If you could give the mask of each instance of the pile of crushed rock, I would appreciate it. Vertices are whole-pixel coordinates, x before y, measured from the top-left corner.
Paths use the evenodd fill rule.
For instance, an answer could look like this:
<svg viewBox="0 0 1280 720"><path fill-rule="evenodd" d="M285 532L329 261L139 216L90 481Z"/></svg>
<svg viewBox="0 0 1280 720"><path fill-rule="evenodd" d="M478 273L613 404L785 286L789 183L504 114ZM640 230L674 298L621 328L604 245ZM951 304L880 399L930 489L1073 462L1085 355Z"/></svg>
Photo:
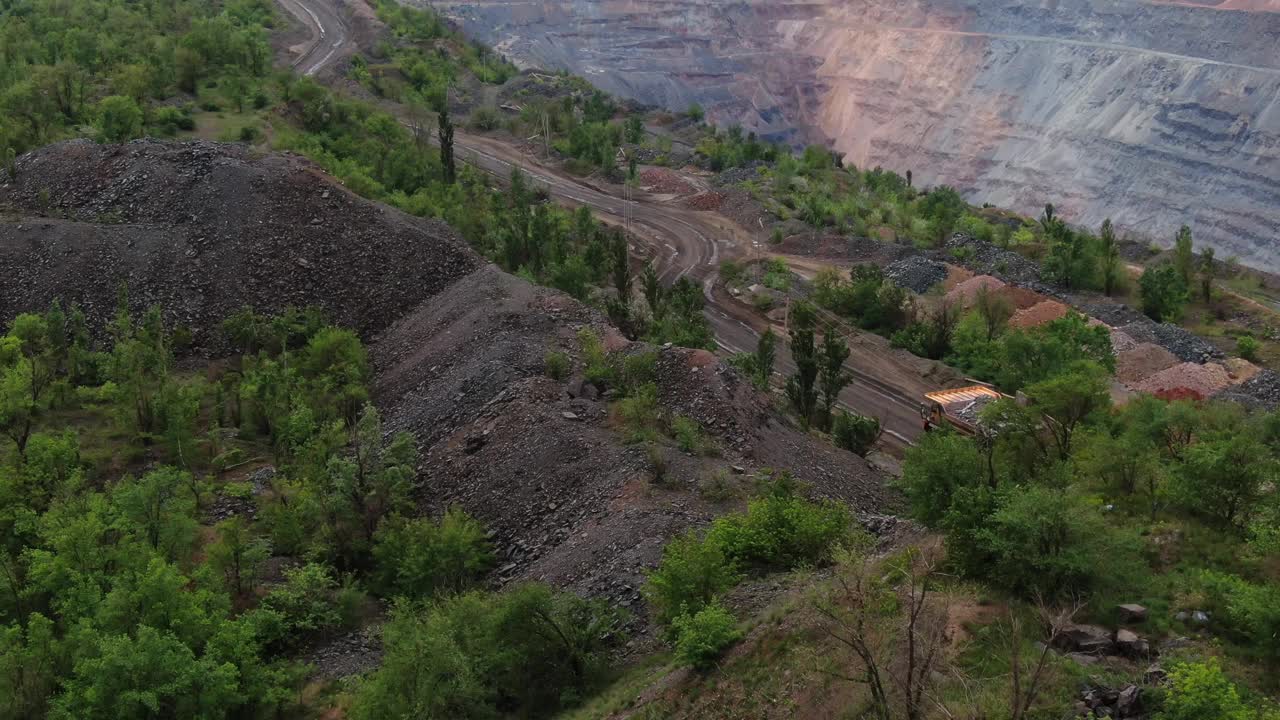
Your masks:
<svg viewBox="0 0 1280 720"><path fill-rule="evenodd" d="M884 276L898 286L917 294L924 294L947 278L948 269L944 263L934 261L918 255L913 255L894 262L884 268Z"/></svg>
<svg viewBox="0 0 1280 720"><path fill-rule="evenodd" d="M127 283L132 310L139 312L152 304L161 306L170 325L189 329L197 349L218 343L220 321L246 304L267 313L293 306L319 306L335 321L370 337L407 311L481 265L483 261L443 222L416 218L359 197L337 184L309 161L286 153L262 156L239 144L137 140L123 145L105 145L79 140L53 144L19 158L17 180L0 186L0 203L10 210L0 221L0 317L43 308L56 298L82 306L93 331L100 332L113 315L120 283Z"/></svg>

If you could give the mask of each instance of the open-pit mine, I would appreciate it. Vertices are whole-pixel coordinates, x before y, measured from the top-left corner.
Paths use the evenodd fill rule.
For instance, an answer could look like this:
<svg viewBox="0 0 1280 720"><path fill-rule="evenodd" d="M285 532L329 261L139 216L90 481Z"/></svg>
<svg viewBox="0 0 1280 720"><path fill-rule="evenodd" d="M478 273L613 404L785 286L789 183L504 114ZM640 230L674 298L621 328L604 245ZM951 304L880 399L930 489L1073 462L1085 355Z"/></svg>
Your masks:
<svg viewBox="0 0 1280 720"><path fill-rule="evenodd" d="M954 185L972 200L1030 213L1050 201L1072 222L1095 227L1109 216L1121 227L1167 244L1180 224L1192 224L1199 239L1251 265L1273 270L1280 266L1280 2L1270 0L1158 2L1151 0L813 0L799 3L782 0L475 0L432 3L473 34L523 64L571 70L610 92L679 111L696 102L721 126L734 124L790 143L826 142L855 164L913 171L918 183Z"/></svg>

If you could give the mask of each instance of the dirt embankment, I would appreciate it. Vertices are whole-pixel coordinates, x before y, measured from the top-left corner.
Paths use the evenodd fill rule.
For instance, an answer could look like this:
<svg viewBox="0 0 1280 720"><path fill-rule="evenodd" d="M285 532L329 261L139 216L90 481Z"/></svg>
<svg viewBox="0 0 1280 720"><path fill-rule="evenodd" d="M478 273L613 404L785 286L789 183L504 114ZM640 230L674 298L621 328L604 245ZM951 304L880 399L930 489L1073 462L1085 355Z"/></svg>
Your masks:
<svg viewBox="0 0 1280 720"><path fill-rule="evenodd" d="M841 499L860 512L880 512L893 502L880 476L861 459L802 432L773 409L773 404L707 351L658 348L655 374L661 415L691 417L702 426L706 452L682 453L670 439L658 441L666 476L660 479L646 445L630 443L611 401L582 383L578 329L589 326L625 353L656 351L621 339L599 313L559 292L535 286L483 263L444 223L420 220L352 195L303 159L286 155L255 156L240 146L139 141L115 147L70 141L22 157L16 182L0 187L0 273L0 316L44 307L55 297L80 304L99 328L113 313L118 283L127 281L134 310L158 302L173 325L185 325L211 350L220 320L246 303L266 312L312 303L368 338L375 373L374 397L390 430L410 430L420 447L421 505L426 513L458 504L488 525L501 559L494 582L537 579L638 609L644 570L656 563L666 540L745 502L754 474L767 468L791 471L814 495ZM543 373L547 350L560 349L575 359L574 377L555 381Z"/></svg>
<svg viewBox="0 0 1280 720"><path fill-rule="evenodd" d="M489 267L464 279L393 326L371 350L379 380L374 392L390 427L415 433L422 453L423 505L431 512L458 504L493 529L501 557L497 581L542 580L589 595L606 596L623 607L639 608L644 571L658 562L666 540L742 503L754 473L766 468L789 469L816 495L841 499L857 510L873 512L892 504L880 478L863 460L799 431L777 415L769 401L708 353L677 348L657 349L656 377L659 404L665 416L690 416L702 426L709 451L698 455L681 452L670 441L659 442L667 476L659 481L645 445L629 443L608 400L582 385L577 329L590 326L606 337L611 331L597 313L557 292L540 288ZM542 372L547 350L560 350L574 357L575 375L566 381L552 380ZM721 500L704 492L708 482L737 497ZM654 351L652 347L631 343L618 353Z"/></svg>
<svg viewBox="0 0 1280 720"><path fill-rule="evenodd" d="M244 146L203 142L180 143L141 140L117 146L71 141L49 146L19 158L17 180L0 188L0 317L46 307L55 298L79 304L98 328L110 317L120 283L126 282L135 311L159 303L171 324L190 329L198 348L216 344L219 321L246 304L270 313L291 306L318 305L339 323L370 337L403 314L483 263L445 223L417 218L355 196L304 159L283 153L259 157Z"/></svg>

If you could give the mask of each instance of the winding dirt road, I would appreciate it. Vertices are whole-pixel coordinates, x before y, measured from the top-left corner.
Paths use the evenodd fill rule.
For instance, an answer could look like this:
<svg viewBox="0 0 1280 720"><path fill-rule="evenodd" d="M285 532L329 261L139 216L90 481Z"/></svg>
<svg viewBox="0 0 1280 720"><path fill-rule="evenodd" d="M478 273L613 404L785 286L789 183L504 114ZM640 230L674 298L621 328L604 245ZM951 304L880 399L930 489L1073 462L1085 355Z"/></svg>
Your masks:
<svg viewBox="0 0 1280 720"><path fill-rule="evenodd" d="M685 276L701 284L707 301L705 311L720 348L729 354L753 350L768 321L716 288L717 270L722 259L741 257L755 242L753 235L730 220L715 213L665 205L646 192L636 191L631 202L619 197L620 188L595 185L544 164L538 158L495 138L458 131L454 134L457 157L503 181L509 177L513 166L518 166L558 202L571 207L587 205L606 223L629 226L634 236L643 241L652 252L663 280L669 283ZM839 406L856 413L879 417L885 429L884 441L899 451L922 431L918 412L922 381L887 358L882 344L856 342L851 342L851 361L845 366L855 380L840 396ZM277 0L279 4L308 28L312 37L292 66L304 74L314 75L344 55L349 36L345 19L335 0ZM774 371L779 378L792 374L796 368L785 343L779 343Z"/></svg>

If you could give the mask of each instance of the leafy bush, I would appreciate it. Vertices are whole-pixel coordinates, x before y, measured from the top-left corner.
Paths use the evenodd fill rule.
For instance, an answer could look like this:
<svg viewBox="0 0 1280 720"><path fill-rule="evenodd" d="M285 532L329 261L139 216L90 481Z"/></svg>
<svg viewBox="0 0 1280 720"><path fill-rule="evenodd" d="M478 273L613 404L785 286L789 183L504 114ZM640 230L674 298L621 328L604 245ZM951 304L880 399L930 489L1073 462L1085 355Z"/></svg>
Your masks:
<svg viewBox="0 0 1280 720"><path fill-rule="evenodd" d="M1280 586L1273 584L1255 584L1233 575L1212 571L1204 571L1198 581L1209 603L1208 609L1212 611L1214 622L1233 640L1248 648L1273 668L1280 666Z"/></svg>
<svg viewBox="0 0 1280 720"><path fill-rule="evenodd" d="M544 356L544 371L547 376L556 380L563 380L567 378L571 368L571 362L569 357L566 353L558 351L548 351Z"/></svg>
<svg viewBox="0 0 1280 720"><path fill-rule="evenodd" d="M648 383L653 383L656 377L657 353L652 351L626 356L623 361L622 380L625 392L629 392Z"/></svg>
<svg viewBox="0 0 1280 720"><path fill-rule="evenodd" d="M786 492L779 492L751 501L747 513L724 516L716 520L707 534L706 542L722 548L724 555L736 564L783 568L790 568L821 563L828 559L831 551L848 534L851 519L847 508L833 502L814 503Z"/></svg>
<svg viewBox="0 0 1280 720"><path fill-rule="evenodd" d="M1239 357L1255 363L1258 359L1258 355L1261 345L1257 339L1250 335L1244 335L1237 338L1236 352Z"/></svg>
<svg viewBox="0 0 1280 720"><path fill-rule="evenodd" d="M547 717L575 704L603 680L609 649L621 639L617 614L600 601L589 601L539 585L524 585L499 594L471 592L429 605L400 603L382 632L385 651L382 666L358 688L350 716L356 720L378 720L395 717L446 718Z"/></svg>
<svg viewBox="0 0 1280 720"><path fill-rule="evenodd" d="M1138 541L1132 533L1111 526L1098 509L1076 494L1040 487L1011 490L1004 496L990 516L981 520L981 527L968 529L977 544L977 551L986 555L986 562L966 568L968 573L1015 593L1030 596L1038 593L1048 597L1060 597L1104 590L1121 579L1133 584L1142 573Z"/></svg>
<svg viewBox="0 0 1280 720"><path fill-rule="evenodd" d="M782 292L789 290L791 285L791 274L789 269L784 262L779 259L774 259L769 261L765 268L765 274L762 282L768 288Z"/></svg>
<svg viewBox="0 0 1280 720"><path fill-rule="evenodd" d="M1210 717L1219 720L1252 720L1256 716L1245 705L1235 687L1224 675L1216 659L1212 658L1202 663L1186 663L1175 666L1169 670L1171 688L1165 698L1161 712L1156 716L1158 720L1205 720Z"/></svg>
<svg viewBox="0 0 1280 720"><path fill-rule="evenodd" d="M880 421L875 418L853 414L842 410L834 418L831 435L834 443L843 449L848 450L863 457L872 448L881 435L882 429Z"/></svg>
<svg viewBox="0 0 1280 720"><path fill-rule="evenodd" d="M268 643L290 648L296 648L338 626L342 619L334 597L338 584L327 566L316 563L310 563L285 571L285 582L264 596L256 613L264 640Z"/></svg>
<svg viewBox="0 0 1280 720"><path fill-rule="evenodd" d="M675 655L678 661L701 670L711 667L724 650L738 640L743 634L738 630L734 616L717 601L713 601L695 613L680 615L674 619L672 626L675 637Z"/></svg>
<svg viewBox="0 0 1280 720"><path fill-rule="evenodd" d="M663 549L663 558L658 567L649 573L644 592L652 607L659 623L670 624L679 616L698 612L736 584L741 577L734 564L719 545L702 540L695 532L691 531L671 541Z"/></svg>
<svg viewBox="0 0 1280 720"><path fill-rule="evenodd" d="M655 438L660 418L656 384L646 383L637 388L630 396L620 400L617 404L619 413L633 440L637 442Z"/></svg>
<svg viewBox="0 0 1280 720"><path fill-rule="evenodd" d="M600 337L591 328L584 328L578 332L578 337L581 348L584 367L584 374L587 380L597 385L610 386L616 377L616 372L610 362Z"/></svg>
<svg viewBox="0 0 1280 720"><path fill-rule="evenodd" d="M681 450L687 453L696 453L700 452L704 444L700 425L694 420L682 415L676 417L672 423L672 432Z"/></svg>
<svg viewBox="0 0 1280 720"><path fill-rule="evenodd" d="M976 484L984 477L983 461L974 443L967 438L946 430L924 433L913 447L908 448L904 459L901 486L909 501L912 517L931 527L939 527L951 506L954 495L958 489Z"/></svg>
<svg viewBox="0 0 1280 720"><path fill-rule="evenodd" d="M481 524L459 509L448 510L437 524L426 518L409 519L393 518L384 522L375 535L374 557L376 562L380 586L386 595L406 596L414 599L427 598L440 593L459 592L470 586L494 561Z"/></svg>

